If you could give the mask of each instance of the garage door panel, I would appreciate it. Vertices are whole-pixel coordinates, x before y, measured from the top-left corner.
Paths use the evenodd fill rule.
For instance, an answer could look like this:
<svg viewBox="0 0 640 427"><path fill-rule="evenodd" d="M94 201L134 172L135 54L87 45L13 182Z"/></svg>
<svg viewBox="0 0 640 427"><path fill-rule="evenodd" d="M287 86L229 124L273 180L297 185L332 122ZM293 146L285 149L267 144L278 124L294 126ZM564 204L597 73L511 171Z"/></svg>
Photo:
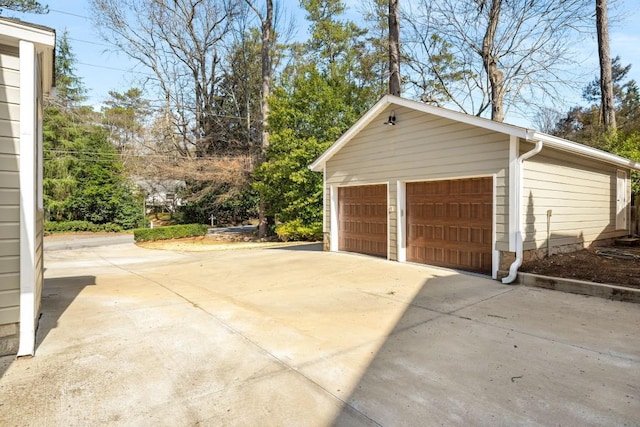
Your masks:
<svg viewBox="0 0 640 427"><path fill-rule="evenodd" d="M491 247L492 239L493 191L493 178L474 178L468 179L412 183L406 185L407 201L407 259L411 261L474 271L490 272L492 260Z"/></svg>
<svg viewBox="0 0 640 427"><path fill-rule="evenodd" d="M370 255L387 257L387 185L373 185L366 186L342 187L338 189L338 199L339 209L338 220L339 250L361 253Z"/></svg>

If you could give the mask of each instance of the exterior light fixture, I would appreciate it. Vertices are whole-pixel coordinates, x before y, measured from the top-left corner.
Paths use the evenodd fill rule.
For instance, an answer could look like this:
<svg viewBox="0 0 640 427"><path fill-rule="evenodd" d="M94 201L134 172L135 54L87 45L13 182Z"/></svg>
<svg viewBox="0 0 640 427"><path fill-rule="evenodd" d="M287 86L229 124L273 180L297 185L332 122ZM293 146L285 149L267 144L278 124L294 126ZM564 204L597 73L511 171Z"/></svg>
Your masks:
<svg viewBox="0 0 640 427"><path fill-rule="evenodd" d="M392 110L386 122L383 123L386 125L396 125L396 120L395 111Z"/></svg>

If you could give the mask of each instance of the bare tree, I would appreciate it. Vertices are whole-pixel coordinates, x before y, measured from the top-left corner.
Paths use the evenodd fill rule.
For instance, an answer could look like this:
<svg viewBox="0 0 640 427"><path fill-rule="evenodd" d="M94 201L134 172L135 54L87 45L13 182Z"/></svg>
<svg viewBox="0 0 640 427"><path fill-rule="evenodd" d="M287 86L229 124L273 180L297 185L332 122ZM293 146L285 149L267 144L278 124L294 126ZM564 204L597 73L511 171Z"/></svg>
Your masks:
<svg viewBox="0 0 640 427"><path fill-rule="evenodd" d="M389 92L391 95L400 96L401 91L400 68L400 53L399 30L398 18L399 8L399 0L389 0L388 26L389 30Z"/></svg>
<svg viewBox="0 0 640 427"><path fill-rule="evenodd" d="M486 73L490 84L491 118L493 120L502 122L504 119L504 113L503 109L504 101L504 73L500 69L498 64L499 60L495 49L496 37L502 4L502 0L492 0L489 8L488 15L487 24L480 51L484 69ZM482 0L479 4L479 12L482 13L486 3Z"/></svg>
<svg viewBox="0 0 640 427"><path fill-rule="evenodd" d="M443 75L433 75L433 79L442 86L440 91L461 110L471 114L482 115L490 111L492 119L502 121L510 108L522 108L558 98L561 86L572 84L571 78L566 75L571 65L575 65L571 49L578 30L586 30L590 19L590 0L442 0L436 1L420 0L417 7L403 14L410 23L413 34L409 38L419 60L426 63L425 57L439 57ZM409 81L421 80L409 76ZM448 74L449 79L439 78ZM433 35L439 42L434 44Z"/></svg>
<svg viewBox="0 0 640 427"><path fill-rule="evenodd" d="M181 135L182 153L199 157L226 149L225 142L219 139L219 122L216 112L220 99L217 95L218 84L222 74L221 63L225 47L224 43L231 29L232 16L235 12L235 3L231 0L133 0L126 2L115 0L91 0L94 20L103 38L121 51L128 55L153 74L154 78L149 82L159 90L160 99L165 99L173 113L175 130Z"/></svg>
<svg viewBox="0 0 640 427"><path fill-rule="evenodd" d="M616 130L616 122L612 73L612 65L610 55L608 25L607 0L596 0L596 22L598 45L600 72L601 100L601 110L602 122L605 130Z"/></svg>
<svg viewBox="0 0 640 427"><path fill-rule="evenodd" d="M538 130L550 134L555 134L558 123L563 119L565 115L561 112L555 109L546 107L541 107L536 114L532 121L533 126Z"/></svg>
<svg viewBox="0 0 640 427"><path fill-rule="evenodd" d="M262 73L261 108L262 119L261 140L261 145L263 152L268 146L268 130L266 125L269 113L269 98L271 90L271 83L273 67L271 54L274 43L274 9L273 0L265 0L265 11L260 10L255 4L255 1L245 0L246 4L253 10L260 22L261 34L261 69Z"/></svg>

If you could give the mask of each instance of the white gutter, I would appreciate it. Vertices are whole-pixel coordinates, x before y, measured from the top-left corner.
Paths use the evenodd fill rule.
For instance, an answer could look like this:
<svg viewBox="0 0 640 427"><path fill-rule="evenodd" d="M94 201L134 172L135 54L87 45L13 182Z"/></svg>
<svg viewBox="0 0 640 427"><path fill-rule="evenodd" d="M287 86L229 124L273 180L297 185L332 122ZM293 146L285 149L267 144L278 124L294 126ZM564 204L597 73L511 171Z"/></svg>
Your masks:
<svg viewBox="0 0 640 427"><path fill-rule="evenodd" d="M515 180L517 183L515 190L515 200L509 203L514 203L514 211L517 224L517 230L515 234L516 255L516 259L510 266L508 276L502 279L502 284L510 284L514 282L517 276L518 268L522 265L523 257L523 241L524 227L522 215L522 195L524 187L523 170L524 161L539 153L543 147L543 140L537 140L535 147L531 150L521 155L517 160L517 165L515 169Z"/></svg>

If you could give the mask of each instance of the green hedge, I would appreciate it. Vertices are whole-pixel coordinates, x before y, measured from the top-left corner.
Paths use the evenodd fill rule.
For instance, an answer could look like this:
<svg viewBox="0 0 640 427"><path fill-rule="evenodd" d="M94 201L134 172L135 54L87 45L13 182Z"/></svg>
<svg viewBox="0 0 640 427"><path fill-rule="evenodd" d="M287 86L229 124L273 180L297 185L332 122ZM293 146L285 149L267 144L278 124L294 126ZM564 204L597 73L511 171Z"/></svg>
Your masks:
<svg viewBox="0 0 640 427"><path fill-rule="evenodd" d="M45 221L44 227L46 234L69 232L120 232L124 230L120 225L112 223L100 224L95 224L88 221Z"/></svg>
<svg viewBox="0 0 640 427"><path fill-rule="evenodd" d="M309 225L304 224L301 220L297 219L292 221L276 226L275 231L280 240L285 241L317 241L322 240L323 236L322 229L322 222L315 222Z"/></svg>
<svg viewBox="0 0 640 427"><path fill-rule="evenodd" d="M160 227L151 229L151 228L138 229L134 230L134 240L137 242L163 240L188 237L201 236L206 235L208 230L208 226L201 224L188 224L184 225L179 225Z"/></svg>

